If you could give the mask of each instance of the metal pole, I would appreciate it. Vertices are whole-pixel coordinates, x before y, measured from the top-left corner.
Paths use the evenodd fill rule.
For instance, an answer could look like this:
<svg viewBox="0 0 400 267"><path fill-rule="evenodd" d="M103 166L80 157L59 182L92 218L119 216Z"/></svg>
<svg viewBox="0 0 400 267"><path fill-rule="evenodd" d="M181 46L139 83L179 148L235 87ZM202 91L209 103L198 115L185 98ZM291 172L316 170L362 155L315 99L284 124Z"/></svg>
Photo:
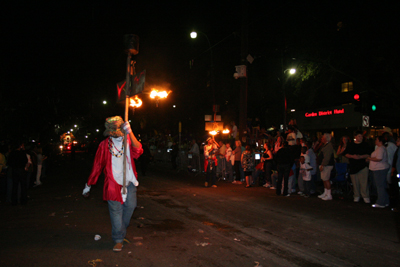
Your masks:
<svg viewBox="0 0 400 267"><path fill-rule="evenodd" d="M287 124L286 119L287 121L287 105L286 101L285 84L285 77L283 61L283 53L282 51L281 64L281 83L283 95L283 129L283 133L285 133Z"/></svg>

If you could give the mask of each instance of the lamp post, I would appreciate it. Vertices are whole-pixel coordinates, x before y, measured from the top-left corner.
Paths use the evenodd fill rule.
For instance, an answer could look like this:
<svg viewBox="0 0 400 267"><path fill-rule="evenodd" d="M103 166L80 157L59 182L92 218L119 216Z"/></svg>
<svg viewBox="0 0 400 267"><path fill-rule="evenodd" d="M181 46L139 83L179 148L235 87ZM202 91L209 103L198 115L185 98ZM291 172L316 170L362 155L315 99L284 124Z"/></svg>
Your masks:
<svg viewBox="0 0 400 267"><path fill-rule="evenodd" d="M200 31L199 32L193 31L189 34L192 39L196 39L199 33L205 36L209 46L209 49L204 52L210 51L210 64L211 62L210 71L210 89L212 90L213 100L213 105L215 105L215 99L214 84L214 75L213 64L213 60L212 47L208 37L206 34Z"/></svg>
<svg viewBox="0 0 400 267"><path fill-rule="evenodd" d="M290 75L292 75L296 73L296 69L293 68L289 69L283 70L283 58L282 60L282 70L281 75L282 75L281 79L281 83L283 95L284 111L283 109L284 115L284 122L283 129L284 133L286 131L287 123L287 101L285 89L285 84L286 82L285 75L288 71Z"/></svg>

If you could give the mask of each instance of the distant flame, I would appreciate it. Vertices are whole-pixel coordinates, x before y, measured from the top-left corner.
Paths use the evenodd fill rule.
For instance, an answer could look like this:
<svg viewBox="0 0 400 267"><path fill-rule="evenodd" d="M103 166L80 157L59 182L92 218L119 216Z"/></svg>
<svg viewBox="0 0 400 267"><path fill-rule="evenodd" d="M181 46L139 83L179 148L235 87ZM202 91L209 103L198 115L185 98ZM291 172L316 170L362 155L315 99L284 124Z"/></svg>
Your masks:
<svg viewBox="0 0 400 267"><path fill-rule="evenodd" d="M170 92L164 91L158 91L157 89L153 89L150 94L150 98L154 99L154 98L158 97L159 98L167 98L167 97L169 93Z"/></svg>
<svg viewBox="0 0 400 267"><path fill-rule="evenodd" d="M142 105L142 101L143 100L139 99L136 95L134 99L130 98L130 106L134 107L136 108L141 106Z"/></svg>
<svg viewBox="0 0 400 267"><path fill-rule="evenodd" d="M214 134L215 136L218 132L214 130L212 131L209 132L209 133L214 136Z"/></svg>
<svg viewBox="0 0 400 267"><path fill-rule="evenodd" d="M222 133L224 134L228 134L230 132L229 129L225 129L225 131L224 129Z"/></svg>

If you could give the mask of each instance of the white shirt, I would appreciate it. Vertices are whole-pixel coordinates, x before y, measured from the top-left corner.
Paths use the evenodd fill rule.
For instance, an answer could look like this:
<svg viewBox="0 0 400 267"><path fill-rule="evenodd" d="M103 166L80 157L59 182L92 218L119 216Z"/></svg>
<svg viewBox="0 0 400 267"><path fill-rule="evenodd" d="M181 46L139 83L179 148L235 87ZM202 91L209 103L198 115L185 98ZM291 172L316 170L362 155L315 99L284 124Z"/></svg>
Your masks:
<svg viewBox="0 0 400 267"><path fill-rule="evenodd" d="M232 129L232 135L233 139L235 139L236 141L237 133L237 127L235 124Z"/></svg>
<svg viewBox="0 0 400 267"><path fill-rule="evenodd" d="M124 156L119 157L119 158L112 155L111 157L112 161L112 169L113 175L115 180L118 184L123 185L123 164ZM126 184L127 186L131 182L136 186L140 185L139 184L134 174L131 163L130 156L130 150L128 146L126 156L127 157L126 164ZM118 150L122 151L123 143L123 137L113 138L112 136L111 139L112 140L114 144L113 149L114 154L118 154Z"/></svg>
<svg viewBox="0 0 400 267"><path fill-rule="evenodd" d="M232 152L232 148L230 147L226 149L225 153L225 157L227 161L230 161L231 160Z"/></svg>

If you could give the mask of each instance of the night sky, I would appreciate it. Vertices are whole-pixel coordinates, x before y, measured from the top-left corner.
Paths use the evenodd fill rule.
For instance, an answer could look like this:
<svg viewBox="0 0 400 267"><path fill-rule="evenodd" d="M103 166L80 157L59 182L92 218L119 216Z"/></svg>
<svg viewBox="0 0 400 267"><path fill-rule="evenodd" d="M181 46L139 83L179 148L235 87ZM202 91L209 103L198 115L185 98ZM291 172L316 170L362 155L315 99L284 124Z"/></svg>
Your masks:
<svg viewBox="0 0 400 267"><path fill-rule="evenodd" d="M5 117L1 119L3 126L17 121L22 124L26 135L37 135L40 129L49 129L56 124L65 125L78 122L88 128L100 124L106 116L123 115L123 105L115 103L117 82L125 79L126 56L123 45L123 35L136 34L140 37L139 54L135 56L137 72L147 69L146 90L158 85L173 90L168 100L160 103L159 108L144 95L145 106L135 111L134 124L145 120L149 128L177 128L178 120L198 131L204 128L203 115L212 113L211 91L207 84L210 79L210 54L208 41L200 33L196 40L190 39L189 34L194 29L206 33L212 46L212 56L216 104L221 105L221 113L226 122L238 119L238 81L233 78L234 66L241 64L242 25L248 30L247 51L255 60L249 67L248 83L249 117L259 116L265 124L279 123L279 119L271 119L278 108L281 65L317 63L331 68L327 70L320 67L318 75L304 81L299 77L288 83L289 93L296 97L327 94L342 83L351 80L359 80L362 88L373 88L385 80L383 87L394 92L398 89L398 79L394 68L398 61L398 19L391 1L372 2L368 1L285 1L274 2L247 1L249 5L237 4L233 1L203 1L190 4L186 1L82 1L78 4L68 1L16 1L2 6L3 25L2 74L2 89L0 95L1 110ZM302 103L320 103L317 96L312 99L300 98ZM299 88L314 88L297 95ZM100 103L106 99L110 104L106 108ZM304 83L297 88L296 83ZM173 104L177 105L176 109L171 108ZM4 129L0 134L7 135ZM188 64L192 59L193 67Z"/></svg>

